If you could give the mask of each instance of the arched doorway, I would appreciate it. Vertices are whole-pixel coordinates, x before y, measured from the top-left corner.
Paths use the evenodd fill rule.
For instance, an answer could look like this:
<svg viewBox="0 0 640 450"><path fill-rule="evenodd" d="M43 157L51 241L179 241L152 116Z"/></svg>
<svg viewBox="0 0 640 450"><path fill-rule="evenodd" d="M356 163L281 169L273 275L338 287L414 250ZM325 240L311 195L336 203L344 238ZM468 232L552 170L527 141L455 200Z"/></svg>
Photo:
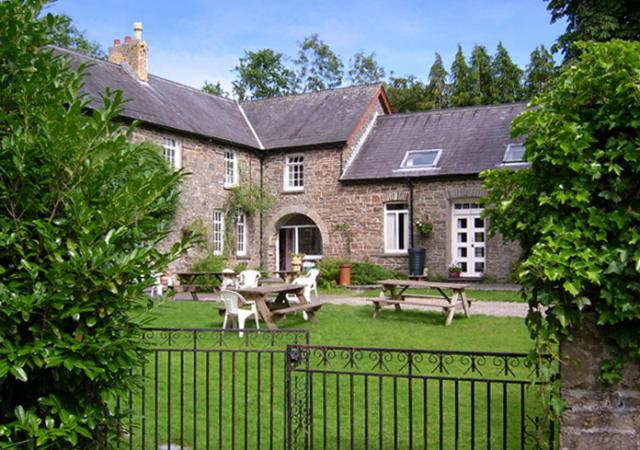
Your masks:
<svg viewBox="0 0 640 450"><path fill-rule="evenodd" d="M281 219L277 226L277 264L278 270L291 270L291 253L301 253L305 255L305 261L312 260L319 260L322 256L322 236L320 230L314 221L306 215L300 214L289 214Z"/></svg>

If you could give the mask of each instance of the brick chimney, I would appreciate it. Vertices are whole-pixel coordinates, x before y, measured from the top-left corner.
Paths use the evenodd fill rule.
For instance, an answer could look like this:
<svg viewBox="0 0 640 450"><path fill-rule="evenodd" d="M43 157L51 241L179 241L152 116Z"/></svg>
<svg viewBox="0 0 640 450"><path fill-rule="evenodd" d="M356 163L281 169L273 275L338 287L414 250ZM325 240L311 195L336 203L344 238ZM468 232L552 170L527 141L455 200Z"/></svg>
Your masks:
<svg viewBox="0 0 640 450"><path fill-rule="evenodd" d="M142 40L142 33L143 27L141 22L137 22L133 24L134 34L134 40L129 36L125 36L123 44L119 39L114 39L113 47L109 47L109 61L113 63L120 64L127 63L132 72L140 80L146 82L148 81L147 61L148 57L148 46L146 42Z"/></svg>

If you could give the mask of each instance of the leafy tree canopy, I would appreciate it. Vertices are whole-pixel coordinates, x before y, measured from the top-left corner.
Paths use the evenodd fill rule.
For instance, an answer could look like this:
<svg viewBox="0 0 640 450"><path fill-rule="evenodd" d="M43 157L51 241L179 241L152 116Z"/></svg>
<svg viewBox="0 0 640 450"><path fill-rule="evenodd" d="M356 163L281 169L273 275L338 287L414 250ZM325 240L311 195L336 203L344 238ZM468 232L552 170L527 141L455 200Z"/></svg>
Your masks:
<svg viewBox="0 0 640 450"><path fill-rule="evenodd" d="M576 49L572 45L578 41L596 41L601 42L613 39L640 40L640 2L633 0L548 0L547 8L552 17L552 23L562 19L567 19L567 29L558 39L553 48L554 52L560 49L565 57L570 59L576 56Z"/></svg>
<svg viewBox="0 0 640 450"><path fill-rule="evenodd" d="M552 80L556 72L556 66L553 57L544 45L540 45L530 54L530 62L527 66L525 77L524 90L526 98L532 98L541 93Z"/></svg>
<svg viewBox="0 0 640 450"><path fill-rule="evenodd" d="M356 85L379 83L385 78L385 69L379 65L375 57L375 51L367 55L362 51L355 54L353 58L350 61L349 77L352 83Z"/></svg>
<svg viewBox="0 0 640 450"><path fill-rule="evenodd" d="M460 45L458 45L458 49L455 56L451 69L451 89L450 87L451 96L450 101L453 106L463 106L475 104L475 97L472 91L472 77L470 69L467 63Z"/></svg>
<svg viewBox="0 0 640 450"><path fill-rule="evenodd" d="M299 43L298 58L294 61L298 68L298 79L302 86L302 92L313 92L337 87L342 84L343 76L343 63L339 58L324 41L320 40L318 34L313 34Z"/></svg>
<svg viewBox="0 0 640 450"><path fill-rule="evenodd" d="M60 14L56 16L56 20L51 29L49 30L51 43L57 46L75 51L99 59L106 59L106 54L102 47L97 43L89 40L85 37L84 32L80 31L72 22L72 18L64 14Z"/></svg>
<svg viewBox="0 0 640 450"><path fill-rule="evenodd" d="M224 90L220 82L213 83L205 80L205 82L202 88L203 91L208 93L214 95L221 97L228 97L229 93Z"/></svg>
<svg viewBox="0 0 640 450"><path fill-rule="evenodd" d="M233 82L233 89L239 100L245 100L267 98L295 93L297 84L295 72L285 65L283 55L270 49L264 49L256 51L245 51L244 57L240 58L239 63L234 70L239 78Z"/></svg>
<svg viewBox="0 0 640 450"><path fill-rule="evenodd" d="M79 94L83 74L72 70L65 58L55 56L46 46L60 19L50 14L41 15L44 2L37 0L4 0L0 4L0 147L0 273L0 448L114 448L120 426L113 396L125 393L139 381L134 374L146 355L137 318L151 306L148 296L142 292L181 250L180 243L165 253L157 245L166 237L178 200L178 185L184 174L170 170L156 147L146 143L130 144L131 130L114 121L122 107L121 93L105 92L103 108L87 113L89 98Z"/></svg>
<svg viewBox="0 0 640 450"><path fill-rule="evenodd" d="M478 45L473 48L470 67L471 75L471 88L474 98L474 104L482 104L484 105L496 103L496 88L491 65L491 58L485 46Z"/></svg>
<svg viewBox="0 0 640 450"><path fill-rule="evenodd" d="M428 97L427 90L423 83L418 80L415 76L394 77L393 73L385 84L385 89L394 112L407 112L431 109L432 103Z"/></svg>
<svg viewBox="0 0 640 450"><path fill-rule="evenodd" d="M435 60L430 69L429 76L429 82L427 88L428 95L433 105L433 109L439 109L446 108L449 103L449 91L447 83L448 73L445 68L441 55L436 52Z"/></svg>
<svg viewBox="0 0 640 450"><path fill-rule="evenodd" d="M492 67L496 93L496 101L499 103L510 103L521 100L523 96L522 82L523 72L511 59L505 47L499 42L497 50L492 62Z"/></svg>
<svg viewBox="0 0 640 450"><path fill-rule="evenodd" d="M597 322L617 352L616 358L603 366L602 379L611 381L617 378L624 357L640 359L640 204L640 89L638 83L640 68L640 43L615 40L607 43L578 43L579 58L572 64L565 66L550 87L533 101L533 107L513 122L512 135L525 137L526 159L531 164L530 168L515 171L507 170L492 171L483 175L489 192L487 214L494 231L499 230L506 239L519 241L523 251L518 277L530 306L527 323L537 342L539 352L555 352L560 339L581 326L585 312L592 311L597 315Z"/></svg>

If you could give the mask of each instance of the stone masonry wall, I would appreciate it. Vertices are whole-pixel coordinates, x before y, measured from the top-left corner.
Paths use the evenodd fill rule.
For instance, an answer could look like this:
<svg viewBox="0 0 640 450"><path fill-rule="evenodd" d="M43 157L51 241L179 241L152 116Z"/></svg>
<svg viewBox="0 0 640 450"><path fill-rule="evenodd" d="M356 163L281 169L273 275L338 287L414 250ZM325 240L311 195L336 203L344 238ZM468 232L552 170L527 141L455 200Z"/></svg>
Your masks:
<svg viewBox="0 0 640 450"><path fill-rule="evenodd" d="M636 450L640 449L640 363L626 362L623 379L611 386L605 386L599 381L598 377L602 360L611 357L611 350L604 344L604 338L595 326L595 315L591 315L585 321L584 328L571 341L565 340L560 345L561 356L564 362L561 366L562 397L567 401L567 409L562 415L560 445L562 449L597 449L604 450L615 449Z"/></svg>
<svg viewBox="0 0 640 450"><path fill-rule="evenodd" d="M134 135L134 140L147 140L161 145L164 137L174 138L182 147L182 167L189 173L183 185L179 209L175 218L172 231L162 244L168 247L172 243L180 239L183 229L201 220L208 230L209 246L211 243L213 210L222 208L229 191L223 187L223 172L224 150L232 150L236 152L241 182L260 183L260 159L249 151L203 139L181 135L158 129L147 127L137 129ZM247 216L247 257L236 257L233 251L229 252L228 265L232 267L239 262L246 262L250 268L260 266L259 241L259 217ZM205 254L206 250L202 248L193 248L183 257L173 263L169 269L174 272L188 269L192 263Z"/></svg>
<svg viewBox="0 0 640 450"><path fill-rule="evenodd" d="M280 221L289 214L296 213L307 215L318 225L322 235L324 256L348 256L353 259L367 261L404 271L408 270L407 255L392 255L384 253L384 204L391 201L409 201L410 186L404 180L343 184L339 182L339 161L341 149L304 150L305 187L303 192L284 192L283 186L286 152L271 153L265 158L264 183L277 199L265 218L264 249L268 270L276 270L277 232ZM427 265L432 275L445 277L451 260L450 237L450 208L453 201L459 199L477 199L485 194L481 189L481 181L475 178L457 180L417 181L414 186L414 215L415 219L426 217L434 224L434 232L428 240L420 239L417 231L415 244L427 248ZM486 271L488 277L502 281L508 280L514 263L518 255L518 245L504 245L498 237L487 242L487 254ZM352 231L351 255L347 255L347 245L345 232L339 229L341 224L348 224Z"/></svg>

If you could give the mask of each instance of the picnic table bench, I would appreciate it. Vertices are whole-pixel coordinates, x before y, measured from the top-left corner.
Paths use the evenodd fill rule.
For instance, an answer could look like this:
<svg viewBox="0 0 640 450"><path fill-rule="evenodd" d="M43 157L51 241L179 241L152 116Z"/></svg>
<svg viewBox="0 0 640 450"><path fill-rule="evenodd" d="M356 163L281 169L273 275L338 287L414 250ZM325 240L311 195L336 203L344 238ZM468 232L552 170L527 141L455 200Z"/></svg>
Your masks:
<svg viewBox="0 0 640 450"><path fill-rule="evenodd" d="M470 303L465 294L465 290L469 285L461 283L430 282L426 281L404 280L380 280L381 289L379 297L365 300L372 302L375 308L373 315L374 319L378 317L381 309L386 306L394 306L396 311L401 311L401 305L426 306L443 308L443 312L447 313L445 324L446 326L450 325L454 317L455 312L459 303L461 303L466 317L470 317ZM410 288L435 289L439 292L440 296L428 295L406 292ZM445 289L451 289L453 295L449 296L445 291ZM386 296L388 290L390 295Z"/></svg>

